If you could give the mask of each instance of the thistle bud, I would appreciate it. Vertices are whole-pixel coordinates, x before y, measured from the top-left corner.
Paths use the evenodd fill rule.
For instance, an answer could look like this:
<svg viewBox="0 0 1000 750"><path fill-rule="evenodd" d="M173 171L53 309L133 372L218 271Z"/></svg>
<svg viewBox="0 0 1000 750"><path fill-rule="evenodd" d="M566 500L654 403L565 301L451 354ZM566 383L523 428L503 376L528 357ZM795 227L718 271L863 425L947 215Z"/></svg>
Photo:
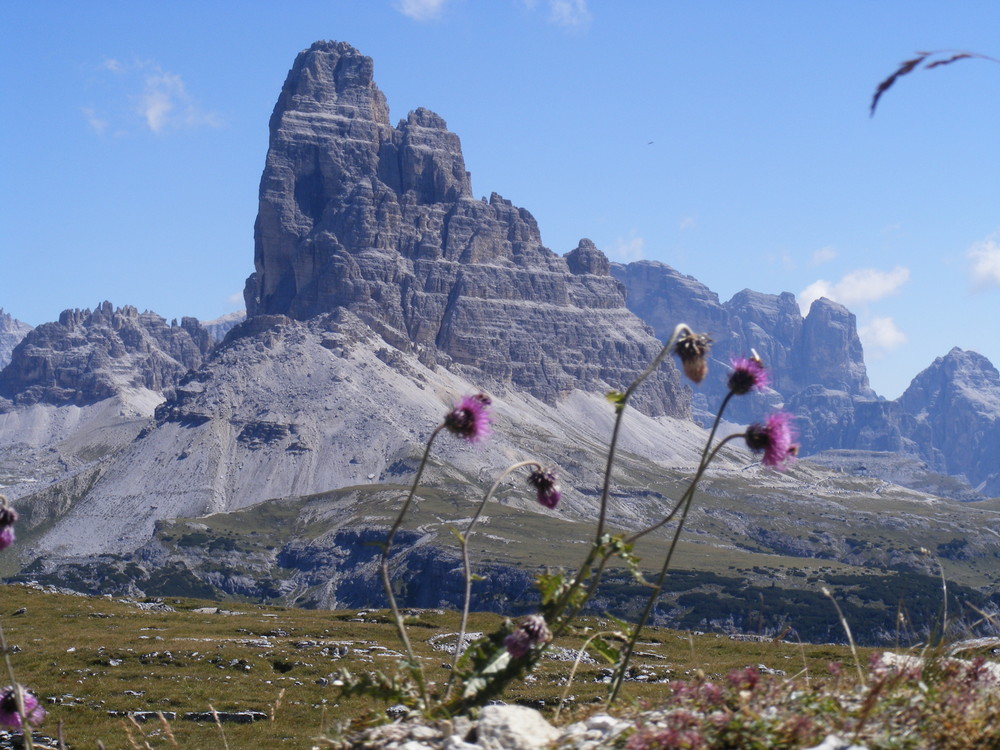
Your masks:
<svg viewBox="0 0 1000 750"><path fill-rule="evenodd" d="M708 368L707 357L712 341L707 334L696 334L689 331L686 335L678 339L674 347L674 353L680 358L685 375L693 382L700 383L707 373Z"/></svg>

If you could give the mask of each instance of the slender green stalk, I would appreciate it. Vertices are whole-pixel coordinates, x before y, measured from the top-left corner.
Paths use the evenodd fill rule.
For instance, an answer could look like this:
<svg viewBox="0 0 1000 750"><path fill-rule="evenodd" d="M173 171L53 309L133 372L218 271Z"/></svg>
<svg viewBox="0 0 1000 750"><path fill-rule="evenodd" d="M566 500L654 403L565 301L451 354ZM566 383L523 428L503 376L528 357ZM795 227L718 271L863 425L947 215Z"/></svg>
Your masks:
<svg viewBox="0 0 1000 750"><path fill-rule="evenodd" d="M655 371L670 352L682 334L692 334L691 329L685 324L677 324L669 340L650 364L627 388L616 406L616 418L610 442L599 511L599 517L595 537L595 544L600 544L606 522L607 508L613 467L616 456L616 450L622 419L628 400L645 379Z"/></svg>
<svg viewBox="0 0 1000 750"><path fill-rule="evenodd" d="M507 468L496 480L485 495L479 505L464 534L460 538L463 560L465 585L464 600L459 632L456 644L452 667L452 674L449 680L445 701L450 696L457 670L457 666L461 653L467 628L470 605L472 576L468 548L469 540L475 525L479 520L486 505L505 478L518 469L527 466L537 466L541 471L542 467L537 461L527 460L517 463Z"/></svg>
<svg viewBox="0 0 1000 750"><path fill-rule="evenodd" d="M631 544L647 534L669 523L688 498L694 492L698 482L712 459L707 456L721 421L722 416L733 394L730 390L725 396L716 415L701 455L698 468L695 475L681 499L669 514L655 524L627 538L625 542ZM711 452L713 457L722 443ZM740 437L735 435L727 438L725 442L734 437Z"/></svg>
<svg viewBox="0 0 1000 750"><path fill-rule="evenodd" d="M658 577L643 613L633 630L632 634L623 651L620 665L616 669L609 695L608 702L609 706L616 700L629 662L640 634L651 614L656 602L660 595L676 548L694 497L696 487L704 472L722 447L731 440L745 436L741 434L730 435L720 441L709 454L708 450L730 394L726 398L721 406L697 471L679 504L683 509Z"/></svg>
<svg viewBox="0 0 1000 750"><path fill-rule="evenodd" d="M555 712L554 720L558 721L562 709L565 704L576 673L584 655L586 655L587 649L594 640L606 636L615 636L621 638L625 635L619 631L599 631L587 639L579 649L576 658L572 667L558 705Z"/></svg>
<svg viewBox="0 0 1000 750"><path fill-rule="evenodd" d="M15 699L17 713L20 719L24 746L27 750L33 750L32 728L29 724L25 710L23 688L17 681L10 658L8 647L2 626L0 626L0 648L3 654L3 658Z"/></svg>
<svg viewBox="0 0 1000 750"><path fill-rule="evenodd" d="M408 659L418 680L424 705L427 705L426 687L403 620L398 608L392 588L388 565L389 551L395 536L416 493L419 483L428 460L431 447L436 437L446 425L442 424L435 428L428 440L422 459L408 495L383 544L380 566L382 580L397 631L406 650Z"/></svg>
<svg viewBox="0 0 1000 750"><path fill-rule="evenodd" d="M588 555L579 568L573 581L553 608L550 622L553 626L553 632L555 637L563 632L582 605L574 608L568 617L562 617L563 613L590 572L591 568L604 546L604 538L611 481L617 450L617 445L623 417L628 400L645 379L655 371L669 354L681 336L693 333L687 325L682 323L676 326L669 340L643 372L632 382L616 402L616 417L609 446L601 497L599 503L599 515L594 542ZM605 554L605 558L591 583L589 590L591 593L595 590L609 555Z"/></svg>
<svg viewBox="0 0 1000 750"><path fill-rule="evenodd" d="M855 642L848 622L837 602L828 588L824 586L821 589L821 593L829 599L833 605L836 611L841 624L845 632L853 657L859 680L859 684L864 684L865 680Z"/></svg>

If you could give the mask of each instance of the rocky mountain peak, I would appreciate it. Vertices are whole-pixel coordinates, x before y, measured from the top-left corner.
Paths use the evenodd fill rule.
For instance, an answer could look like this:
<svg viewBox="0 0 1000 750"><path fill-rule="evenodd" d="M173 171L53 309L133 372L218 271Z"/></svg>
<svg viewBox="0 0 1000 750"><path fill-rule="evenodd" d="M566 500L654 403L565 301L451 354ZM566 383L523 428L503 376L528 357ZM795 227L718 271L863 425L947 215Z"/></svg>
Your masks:
<svg viewBox="0 0 1000 750"><path fill-rule="evenodd" d="M341 42L319 41L298 55L286 79L271 121L272 130L281 127L281 118L291 113L374 121L385 125L389 124L389 113L384 96L373 81L374 64L371 58L363 55L349 44Z"/></svg>
<svg viewBox="0 0 1000 750"><path fill-rule="evenodd" d="M10 362L12 351L16 346L33 327L16 319L10 314L5 312L3 308L0 308L0 371Z"/></svg>
<svg viewBox="0 0 1000 750"><path fill-rule="evenodd" d="M562 259L543 245L537 224L529 212L494 193L489 200L474 200L459 141L440 116L424 108L414 110L394 128L388 124L384 97L373 82L371 60L344 43L320 42L300 54L288 75L274 111L255 231L255 269L245 288L248 315L284 315L302 321L346 307L397 349L419 352L425 364L448 366L489 388L519 387L551 403L575 389L604 390L624 387L656 354L661 345L626 307L621 286L607 274L608 260L588 241ZM636 403L655 414L688 415L688 396L675 371L663 371Z"/></svg>
<svg viewBox="0 0 1000 750"><path fill-rule="evenodd" d="M856 316L842 305L826 298L820 298L813 302L801 329L800 368L809 374L811 384L859 395L874 397L874 393L870 388L864 359L863 348L857 332Z"/></svg>
<svg viewBox="0 0 1000 750"><path fill-rule="evenodd" d="M1000 421L1000 373L987 358L974 351L965 351L955 346L945 356L936 358L931 365L915 377L899 401L907 411L925 416L929 413L955 409L961 403L991 420Z"/></svg>
<svg viewBox="0 0 1000 750"><path fill-rule="evenodd" d="M913 415L914 421L908 428L915 444L923 450L925 458L937 469L952 474L964 474L973 487L992 495L1000 496L1000 471L997 467L995 457L1000 454L1000 374L988 359L975 352L953 348L945 356L936 358L930 366L915 377L898 402L903 411Z"/></svg>
<svg viewBox="0 0 1000 750"><path fill-rule="evenodd" d="M133 306L116 307L106 301L93 309L68 309L60 314L58 322L43 324L30 331L13 351L10 364L0 373L0 396L20 405L39 403L87 405L111 397L125 390L142 388L160 392L172 386L190 369L201 365L212 346L208 333L192 316L167 324L165 319L149 311L141 313Z"/></svg>
<svg viewBox="0 0 1000 750"><path fill-rule="evenodd" d="M579 241L577 248L564 255L571 274L590 274L604 276L610 276L610 262L605 254L598 249L590 239L584 238Z"/></svg>
<svg viewBox="0 0 1000 750"><path fill-rule="evenodd" d="M458 136L448 130L444 119L427 109L419 108L411 113L398 125L399 145L394 148L387 148L383 155L385 162L382 174L392 185L398 181L400 193L411 193L417 200L428 204L453 202L472 197L471 178L466 170ZM394 155L398 161L398 165L391 163Z"/></svg>

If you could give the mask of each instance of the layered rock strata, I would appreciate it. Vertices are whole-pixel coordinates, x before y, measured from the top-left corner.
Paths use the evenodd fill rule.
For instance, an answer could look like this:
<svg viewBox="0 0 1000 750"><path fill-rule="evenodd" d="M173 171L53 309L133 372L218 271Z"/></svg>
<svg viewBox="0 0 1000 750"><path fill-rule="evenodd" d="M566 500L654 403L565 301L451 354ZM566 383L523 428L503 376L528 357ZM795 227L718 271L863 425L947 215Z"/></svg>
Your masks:
<svg viewBox="0 0 1000 750"><path fill-rule="evenodd" d="M826 450L895 453L921 460L924 471L962 477L970 486L954 495L1000 495L1000 475L991 459L1000 449L1000 381L993 365L978 353L954 349L922 372L900 398L892 402L878 397L869 385L855 316L840 304L822 298L814 302L804 318L792 293L770 295L744 289L725 303L700 282L656 261L639 261L626 265L612 264L611 271L627 288L627 305L666 341L677 322L683 321L715 338L712 354L716 367L726 368L730 359L756 350L768 365L771 386L767 393L732 401L726 417L741 422L757 421L768 408L782 407L794 413L804 456ZM695 393L695 405L705 419L724 394L725 382L711 377Z"/></svg>
<svg viewBox="0 0 1000 750"><path fill-rule="evenodd" d="M16 319L0 307L0 371L10 362L12 351L16 346L33 327Z"/></svg>
<svg viewBox="0 0 1000 750"><path fill-rule="evenodd" d="M494 193L489 199L475 200L458 138L435 113L418 108L393 128L384 96L373 81L373 62L346 43L318 42L298 56L287 78L270 121L270 143L260 189L259 211L255 231L255 271L247 281L245 293L248 316L282 314L301 321L342 307L351 310L396 348L417 352L425 363L444 365L490 387L524 389L551 404L575 389L602 390L625 387L656 355L660 343L626 307L622 286L611 277L607 260L588 240L563 258L543 246L537 224L529 212ZM663 368L636 398L636 404L651 414L689 415L688 393L673 368Z"/></svg>
<svg viewBox="0 0 1000 750"><path fill-rule="evenodd" d="M42 324L28 333L12 353L11 362L0 373L0 396L18 406L40 403L83 406L96 403L130 389L144 389L161 392L171 387L190 369L200 367L211 348L211 339L195 318L184 317L179 325L176 320L168 324L165 319L151 312L140 313L132 306L114 308L109 301L92 310L65 310L57 322Z"/></svg>

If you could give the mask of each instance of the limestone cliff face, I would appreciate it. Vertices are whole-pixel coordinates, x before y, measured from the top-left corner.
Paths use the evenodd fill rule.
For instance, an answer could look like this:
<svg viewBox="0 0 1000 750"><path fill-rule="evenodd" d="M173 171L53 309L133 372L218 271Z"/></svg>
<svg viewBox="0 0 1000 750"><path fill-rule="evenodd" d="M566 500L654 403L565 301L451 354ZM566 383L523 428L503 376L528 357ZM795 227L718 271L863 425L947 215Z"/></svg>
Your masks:
<svg viewBox="0 0 1000 750"><path fill-rule="evenodd" d="M476 201L457 136L448 130L442 117L420 108L392 127L385 98L373 81L373 62L346 43L319 42L299 55L287 77L270 122L270 143L260 189L260 205L255 231L255 271L245 289L248 316L279 314L303 321L342 307L350 309L396 348L417 352L425 363L444 365L490 387L523 389L551 403L575 389L600 390L624 387L657 353L660 343L625 306L623 288L610 274L608 261L588 240L563 258L543 246L537 224L529 212L496 195ZM652 414L689 415L689 396L673 368L664 369L638 394L637 405Z"/></svg>
<svg viewBox="0 0 1000 750"><path fill-rule="evenodd" d="M114 396L129 388L162 391L172 386L190 369L200 366L211 348L209 336L196 319L184 317L179 326L175 320L170 324L153 312L140 313L132 306L115 308L107 301L94 310L65 310L57 322L44 324L32 330L13 351L11 363L0 373L0 396L20 406L38 403L88 405Z"/></svg>
<svg viewBox="0 0 1000 750"><path fill-rule="evenodd" d="M716 339L712 350L713 370L696 392L695 405L700 416L715 409L726 391L724 375L730 358L756 350L769 366L770 392L732 401L726 416L733 421L758 421L769 408L781 407L793 413L805 456L829 449L900 454L922 462L924 469L965 478L975 491L1000 496L1000 475L994 457L1000 453L1000 377L992 364L978 353L954 349L921 372L901 398L891 402L877 396L869 385L855 316L843 306L827 299L816 300L803 318L793 294L768 295L744 289L724 304L705 286L661 263L641 260L626 266L614 264L611 272L626 286L628 307L650 325L661 339L667 340L677 322L684 322Z"/></svg>
<svg viewBox="0 0 1000 750"><path fill-rule="evenodd" d="M907 435L919 449L923 458L935 469L950 474L963 474L973 486L992 496L1000 496L1000 470L996 458L1000 453L1000 375L988 359L975 352L953 348L947 355L938 358L915 378L898 401L903 411L913 415L913 420L906 425Z"/></svg>
<svg viewBox="0 0 1000 750"><path fill-rule="evenodd" d="M12 351L16 346L33 327L16 319L0 307L0 371L10 362Z"/></svg>
<svg viewBox="0 0 1000 750"><path fill-rule="evenodd" d="M817 300L803 319L794 295L786 292L778 295L743 290L724 303L700 282L656 261L639 261L624 266L615 264L611 271L626 286L628 307L652 327L661 340L667 340L677 323L684 322L699 332L708 333L714 340L711 373L697 390L695 402L700 414L713 414L726 391L725 374L732 358L746 356L755 349L768 366L771 390L763 395L753 394L731 402L726 417L739 423L759 420L768 409L783 405L794 406L797 426L804 437L803 448L807 454L831 447L840 447L853 440L856 402L877 399L869 386L855 316L841 305L826 299Z"/></svg>

